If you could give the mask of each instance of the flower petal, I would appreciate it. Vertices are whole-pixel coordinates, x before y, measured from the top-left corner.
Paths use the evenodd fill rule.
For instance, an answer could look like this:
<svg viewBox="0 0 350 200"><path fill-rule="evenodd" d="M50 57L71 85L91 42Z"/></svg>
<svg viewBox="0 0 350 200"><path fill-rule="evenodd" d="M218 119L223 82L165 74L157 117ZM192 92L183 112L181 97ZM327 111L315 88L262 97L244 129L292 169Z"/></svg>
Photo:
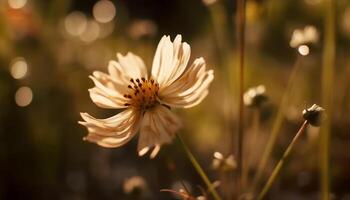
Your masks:
<svg viewBox="0 0 350 200"><path fill-rule="evenodd" d="M112 117L105 119L97 119L93 117L86 113L81 113L81 117L85 120L79 123L87 127L89 134L83 139L85 140L96 143L101 146L111 148L118 147L123 145L132 139L132 138L137 132L140 126L141 122L141 116L139 112L132 109L128 109Z"/></svg>
<svg viewBox="0 0 350 200"><path fill-rule="evenodd" d="M160 146L164 144L170 143L175 135L175 133L178 129L182 127L182 124L178 117L174 114L167 108L163 106L159 105L154 108L154 109L147 111L144 115L140 130L140 134L138 144L138 149L139 155L144 155L150 148L154 147L154 148L150 156L154 158L160 149Z"/></svg>
<svg viewBox="0 0 350 200"><path fill-rule="evenodd" d="M123 82L121 78L115 77L111 76L113 75L108 74L98 71L94 71L93 74L94 75L89 77L94 81L94 82L97 87L99 85L95 83L97 82L96 81L100 82L98 83L109 89L113 90L117 92L121 95L129 91L127 87L129 83L127 83Z"/></svg>
<svg viewBox="0 0 350 200"><path fill-rule="evenodd" d="M89 76L93 81L96 87L89 89L91 99L92 99L94 103L103 108L111 108L115 109L124 108L126 107L125 104L128 100L122 95L128 93L128 89L126 84L117 80L113 78L109 75L102 72L97 71L93 72L93 76Z"/></svg>
<svg viewBox="0 0 350 200"><path fill-rule="evenodd" d="M125 105L125 101L124 99L116 98L100 89L100 88L95 87L90 89L89 88L90 97L94 103L100 107L105 108L118 109L127 107Z"/></svg>
<svg viewBox="0 0 350 200"><path fill-rule="evenodd" d="M143 77L147 79L147 69L142 59L138 56L130 52L129 52L124 56L119 53L117 54L118 62L114 61L110 61L110 67L109 71L111 75L116 77L117 78L123 78L124 81L129 82L130 78L134 78L134 79ZM114 67L114 72L113 70Z"/></svg>
<svg viewBox="0 0 350 200"><path fill-rule="evenodd" d="M182 39L181 35L177 35L173 43L171 41L169 36L163 36L158 45L153 62L152 67L152 76L156 79L160 86L160 88L165 87L169 85L179 78L185 70L190 56L190 46L184 42L182 44Z"/></svg>
<svg viewBox="0 0 350 200"><path fill-rule="evenodd" d="M214 77L213 70L206 70L206 64L204 58L197 58L194 62L184 74L177 80L173 83L167 87L160 89L159 92L160 100L165 104L174 107L182 107L187 108L192 107L198 104L207 96L208 92L208 88Z"/></svg>

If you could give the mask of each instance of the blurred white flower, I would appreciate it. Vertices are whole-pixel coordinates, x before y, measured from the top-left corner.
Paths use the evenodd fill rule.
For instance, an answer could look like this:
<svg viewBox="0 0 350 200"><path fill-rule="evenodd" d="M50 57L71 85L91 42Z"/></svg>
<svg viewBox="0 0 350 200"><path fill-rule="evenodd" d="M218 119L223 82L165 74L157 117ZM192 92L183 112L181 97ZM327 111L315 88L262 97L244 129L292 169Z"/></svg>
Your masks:
<svg viewBox="0 0 350 200"><path fill-rule="evenodd" d="M303 29L297 29L293 31L292 37L290 42L290 46L293 48L298 48L299 46L308 44L313 43L317 43L319 39L319 34L316 28L316 27L310 25L308 26L307 26Z"/></svg>
<svg viewBox="0 0 350 200"><path fill-rule="evenodd" d="M169 110L173 107L190 108L200 103L208 94L208 88L214 77L213 70L206 70L206 64L203 58L196 59L191 66L187 67L190 55L190 46L186 43L181 41L181 35L177 35L172 43L169 36L163 36L158 45L153 62L152 67L151 76L148 77L146 67L141 58L129 52L126 56L117 53L118 61L111 60L108 67L108 74L96 70L90 78L94 81L95 86L89 90L90 96L94 103L103 108L118 109L126 109L116 115L106 119L97 119L86 113L80 113L84 121L78 123L87 127L89 133L84 139L104 147L112 148L121 146L131 140L136 133L140 130L140 134L138 142L138 152L139 156L146 154L152 147L153 149L149 157L154 158L160 150L161 145L171 142L176 132L182 125L180 119Z"/></svg>
<svg viewBox="0 0 350 200"><path fill-rule="evenodd" d="M125 193L129 194L136 190L145 191L147 188L147 184L144 178L143 178L139 176L134 176L125 180L123 185L123 189Z"/></svg>
<svg viewBox="0 0 350 200"><path fill-rule="evenodd" d="M214 156L212 163L212 167L217 170L224 171L230 171L236 169L237 165L236 161L233 155L232 154L226 157L224 157L220 152L216 152L215 151Z"/></svg>
<svg viewBox="0 0 350 200"><path fill-rule="evenodd" d="M246 106L250 106L254 107L254 106L258 107L267 100L267 96L265 95L266 89L264 85L258 85L260 86L250 88L245 92L243 97L244 103Z"/></svg>

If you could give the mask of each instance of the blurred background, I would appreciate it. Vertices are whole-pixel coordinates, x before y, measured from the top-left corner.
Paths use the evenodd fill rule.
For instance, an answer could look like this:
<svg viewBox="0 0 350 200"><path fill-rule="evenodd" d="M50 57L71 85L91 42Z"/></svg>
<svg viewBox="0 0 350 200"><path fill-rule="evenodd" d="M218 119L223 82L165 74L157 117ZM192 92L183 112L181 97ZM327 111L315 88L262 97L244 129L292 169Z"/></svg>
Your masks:
<svg viewBox="0 0 350 200"><path fill-rule="evenodd" d="M236 133L238 83L236 41L236 2L232 0L179 0L175 1L149 0L50 0L1 0L0 7L0 199L177 199L173 194L159 191L166 188L177 190L183 181L196 196L202 194L197 186L205 186L186 157L177 140L171 145L164 146L155 160L150 160L147 156L138 158L136 150L137 138L117 149L106 149L82 140L88 131L77 123L80 119L79 112L87 112L99 118L106 118L120 111L102 109L93 104L87 90L94 85L88 77L95 69L106 72L109 59L116 59L116 52L124 54L130 51L142 57L149 68L157 45L162 35L170 35L172 39L178 34L182 34L184 40L192 46L191 62L200 55L206 59L209 67L215 70L215 78L208 96L199 106L186 110L175 110L187 126L180 132L212 180L221 180L220 193L224 195L231 188L225 187L225 174L228 170L221 170L211 164L214 152L220 152L225 156L229 155L232 148L231 135ZM302 110L314 103L321 104L321 86L325 7L322 0L246 0L246 50L245 89L261 84L265 86L267 99L259 108L250 106L245 109L245 159L249 160L248 185L250 184L270 132L290 75L297 64L299 69L293 83L287 103L282 109L283 121L276 143L263 176L265 181L272 168L302 123ZM333 114L331 120L331 187L332 199L350 200L350 176L347 170L350 165L350 50L350 1L338 0L336 4L335 32L336 42L335 78L333 84ZM319 192L319 128L309 127L298 143L292 155L269 194L269 199L317 199ZM314 39L294 45L291 40L296 30L303 31L305 26L312 26Z"/></svg>

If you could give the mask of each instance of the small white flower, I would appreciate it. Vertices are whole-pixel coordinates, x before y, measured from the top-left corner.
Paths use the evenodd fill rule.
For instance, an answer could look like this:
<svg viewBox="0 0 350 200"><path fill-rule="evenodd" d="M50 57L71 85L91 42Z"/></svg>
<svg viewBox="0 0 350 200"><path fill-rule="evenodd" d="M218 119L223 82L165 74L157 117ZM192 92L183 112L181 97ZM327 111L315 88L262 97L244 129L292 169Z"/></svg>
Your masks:
<svg viewBox="0 0 350 200"><path fill-rule="evenodd" d="M212 165L213 169L219 170L222 171L230 171L236 169L237 165L236 161L233 155L232 154L225 157L222 153L218 152L214 152L214 157L212 161Z"/></svg>
<svg viewBox="0 0 350 200"><path fill-rule="evenodd" d="M258 85L258 86L250 88L245 92L243 97L244 103L246 106L250 106L254 107L254 106L258 107L267 100L267 97L265 93L266 91L266 89L264 85Z"/></svg>
<svg viewBox="0 0 350 200"><path fill-rule="evenodd" d="M106 119L97 119L86 113L80 113L84 121L78 123L87 127L89 133L84 139L104 147L112 148L121 146L131 140L136 133L140 130L140 134L138 142L138 154L141 156L145 154L153 147L150 158L155 157L159 151L161 145L171 142L177 130L181 128L182 124L178 117L170 111L170 107L181 108L190 108L200 103L208 95L208 88L214 77L213 70L206 70L206 64L203 58L196 59L191 66L187 67L190 56L190 46L186 43L181 41L181 35L177 35L173 43L168 36L163 36L158 45L152 65L151 77L148 76L146 67L141 58L129 52L125 56L117 54L118 61L109 61L108 74L102 72L96 71L90 77L96 85L89 90L90 96L94 103L103 108L118 109L126 109L116 115Z"/></svg>
<svg viewBox="0 0 350 200"><path fill-rule="evenodd" d="M125 193L129 194L136 190L145 191L147 190L147 184L144 178L139 176L134 176L125 180L123 184L123 189Z"/></svg>
<svg viewBox="0 0 350 200"><path fill-rule="evenodd" d="M298 48L299 46L308 44L313 43L317 43L319 39L319 34L316 28L316 27L310 25L308 26L307 26L303 29L297 29L293 31L293 34L290 42L290 46L293 48Z"/></svg>

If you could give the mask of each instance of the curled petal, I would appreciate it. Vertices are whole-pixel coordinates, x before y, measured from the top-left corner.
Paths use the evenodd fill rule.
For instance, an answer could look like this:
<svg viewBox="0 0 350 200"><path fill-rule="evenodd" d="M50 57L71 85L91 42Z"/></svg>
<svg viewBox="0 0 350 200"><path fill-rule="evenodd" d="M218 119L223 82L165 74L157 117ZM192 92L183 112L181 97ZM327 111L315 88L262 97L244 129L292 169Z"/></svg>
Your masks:
<svg viewBox="0 0 350 200"><path fill-rule="evenodd" d="M165 104L174 107L182 107L187 108L192 107L198 104L207 96L208 92L208 88L210 84L214 78L213 70L206 70L206 66L205 62L203 58L197 58L194 62L184 74L177 80L173 83L167 87L163 88L159 91L160 100Z"/></svg>
<svg viewBox="0 0 350 200"><path fill-rule="evenodd" d="M168 86L181 76L185 70L190 56L190 47L187 43L183 42L181 35L177 35L173 43L171 41L169 36L163 36L158 45L153 62L152 67L152 76L156 79L160 86L160 88Z"/></svg>
<svg viewBox="0 0 350 200"><path fill-rule="evenodd" d="M112 117L105 119L97 119L93 117L86 113L80 113L84 121L78 122L83 125L87 128L89 133L84 139L85 140L96 143L101 146L110 148L122 146L123 145L132 139L133 136L135 135L139 128L141 123L141 116L139 112L131 109L128 109Z"/></svg>
<svg viewBox="0 0 350 200"><path fill-rule="evenodd" d="M150 155L151 159L155 157L159 151L161 145L170 143L175 135L175 133L178 129L182 127L182 123L181 122L176 115L169 111L166 107L160 105L148 111L144 114L143 119L140 130L140 134L138 144L138 151L140 156L145 154L152 148L154 148Z"/></svg>

